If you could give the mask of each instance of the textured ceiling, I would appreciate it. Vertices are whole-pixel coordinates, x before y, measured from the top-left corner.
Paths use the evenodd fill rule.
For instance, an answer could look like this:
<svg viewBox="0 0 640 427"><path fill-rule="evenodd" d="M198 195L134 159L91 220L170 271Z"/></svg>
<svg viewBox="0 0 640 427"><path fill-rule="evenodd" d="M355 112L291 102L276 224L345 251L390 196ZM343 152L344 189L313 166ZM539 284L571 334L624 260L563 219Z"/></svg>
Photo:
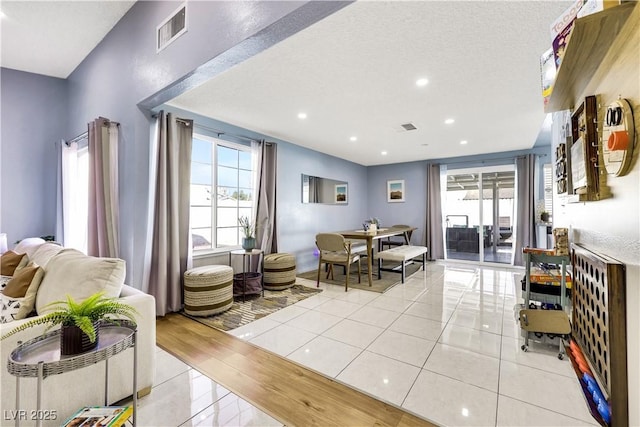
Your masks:
<svg viewBox="0 0 640 427"><path fill-rule="evenodd" d="M549 25L573 2L569 1L359 1L345 8L172 101L172 105L364 165L372 165L532 148L545 119L540 92L539 57L550 45ZM0 5L3 15L1 22L1 67L66 78L135 2L129 1L3 1ZM401 132L400 124L412 122L418 130ZM429 78L429 85L417 88L414 81L421 77ZM308 114L307 120L298 120L297 115L301 110ZM455 124L444 125L445 118L455 118ZM542 132L548 136L548 122Z"/></svg>
<svg viewBox="0 0 640 427"><path fill-rule="evenodd" d="M0 22L1 34L1 48L0 63L2 67L62 78L67 78L73 71L125 14L136 1L6 1L2 0L0 6L3 15Z"/></svg>
<svg viewBox="0 0 640 427"><path fill-rule="evenodd" d="M539 58L551 46L549 26L571 3L566 1L441 1L390 2L361 1L348 6L330 16L196 88L172 100L171 105L365 165L393 163L532 148L545 118L541 94ZM418 130L401 133L400 124L412 122ZM429 78L429 84L419 89L414 82L421 77ZM296 115L303 110L308 118L300 121ZM446 118L455 118L454 125L443 124ZM357 141L350 141L350 136L357 136Z"/></svg>

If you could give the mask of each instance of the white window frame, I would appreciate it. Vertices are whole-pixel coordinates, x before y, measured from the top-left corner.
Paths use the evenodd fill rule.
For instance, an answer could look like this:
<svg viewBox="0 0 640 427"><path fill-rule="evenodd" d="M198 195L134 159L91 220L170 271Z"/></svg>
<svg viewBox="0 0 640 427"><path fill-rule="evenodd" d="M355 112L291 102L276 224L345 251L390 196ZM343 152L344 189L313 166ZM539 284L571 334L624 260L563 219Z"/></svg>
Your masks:
<svg viewBox="0 0 640 427"><path fill-rule="evenodd" d="M211 196L212 200L210 208L211 222L211 248L193 249L194 255L229 251L241 247L240 242L235 246L219 246L217 237L218 225L217 217L218 203L218 199L217 195L218 189L218 163L217 148L220 146L252 154L251 146L227 141L201 133L194 132L193 139L208 141L212 144L212 156L211 163L212 167L211 176ZM253 187L253 178L251 184L251 193L253 197L251 211L255 208L256 198L255 190ZM193 205L190 200L190 209L195 206L201 205ZM236 168L238 171L247 169ZM240 230L238 225L238 235L240 235ZM198 161L192 157L191 161ZM253 174L253 169L248 170ZM253 167L253 160L250 165ZM232 228L230 227L221 227L224 228ZM239 205L236 209L240 209Z"/></svg>

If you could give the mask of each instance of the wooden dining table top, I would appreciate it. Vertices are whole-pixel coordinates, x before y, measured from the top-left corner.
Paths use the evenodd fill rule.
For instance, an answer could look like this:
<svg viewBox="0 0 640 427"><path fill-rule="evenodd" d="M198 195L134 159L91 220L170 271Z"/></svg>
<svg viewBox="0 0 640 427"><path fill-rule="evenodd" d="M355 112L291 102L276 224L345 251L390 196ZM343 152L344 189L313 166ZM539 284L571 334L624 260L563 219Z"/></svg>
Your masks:
<svg viewBox="0 0 640 427"><path fill-rule="evenodd" d="M367 273L369 286L372 286L373 276L372 274L373 268L372 262L374 249L373 245L373 241L388 237L399 235L403 235L406 243L409 244L409 237L408 233L417 229L416 227L381 227L374 233L369 232L362 229L356 229L337 232L347 239L358 240L365 240L367 245Z"/></svg>
<svg viewBox="0 0 640 427"><path fill-rule="evenodd" d="M415 227L384 227L377 229L377 233L371 233L362 229L342 231L336 232L342 235L346 238L351 239L359 239L366 240L371 239L371 240L403 234L418 229Z"/></svg>

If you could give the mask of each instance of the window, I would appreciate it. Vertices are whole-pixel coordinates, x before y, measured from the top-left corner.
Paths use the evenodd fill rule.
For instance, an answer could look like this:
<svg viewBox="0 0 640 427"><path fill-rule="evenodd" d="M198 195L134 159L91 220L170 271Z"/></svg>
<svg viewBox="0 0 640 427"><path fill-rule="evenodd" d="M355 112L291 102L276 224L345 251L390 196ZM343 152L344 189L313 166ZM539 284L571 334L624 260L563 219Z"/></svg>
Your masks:
<svg viewBox="0 0 640 427"><path fill-rule="evenodd" d="M85 138L80 145L75 142L67 146L63 144L62 151L62 192L62 240L65 247L75 248L86 254L88 244L87 239L88 227L89 159L87 142Z"/></svg>
<svg viewBox="0 0 640 427"><path fill-rule="evenodd" d="M238 217L245 216L251 218L254 204L254 194L252 186L252 156L250 147L219 140L211 137L194 134L192 152L190 207L190 216L193 245L193 250L201 250L239 246L242 236L238 221Z"/></svg>

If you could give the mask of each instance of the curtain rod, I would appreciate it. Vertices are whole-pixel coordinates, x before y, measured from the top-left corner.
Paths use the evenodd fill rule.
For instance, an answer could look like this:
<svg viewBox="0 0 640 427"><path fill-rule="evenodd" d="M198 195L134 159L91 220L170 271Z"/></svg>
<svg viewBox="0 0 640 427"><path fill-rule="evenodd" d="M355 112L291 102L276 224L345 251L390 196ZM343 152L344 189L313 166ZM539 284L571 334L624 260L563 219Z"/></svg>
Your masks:
<svg viewBox="0 0 640 427"><path fill-rule="evenodd" d="M224 135L253 142L258 142L258 139L249 137L242 135L230 133L222 130L206 126L198 123L194 120L185 119L176 117L176 120L182 122L186 124L193 123L193 127L203 129L210 132L215 133L218 138ZM155 113L150 116L153 118L157 118L159 114Z"/></svg>
<svg viewBox="0 0 640 427"><path fill-rule="evenodd" d="M72 143L79 141L88 137L88 132L85 132L81 134L71 139L72 140L65 141L65 144L68 146Z"/></svg>
<svg viewBox="0 0 640 427"><path fill-rule="evenodd" d="M450 163L440 162L433 161L433 164L446 165L448 166L453 165L476 164L482 164L482 165L501 161L508 160L514 160L517 158L525 156L523 155L518 155L511 157L506 157L490 159L478 160L471 160L451 162ZM536 154L538 153L531 153L538 157L546 157L549 155L544 153ZM430 162L432 161L427 161Z"/></svg>
<svg viewBox="0 0 640 427"><path fill-rule="evenodd" d="M213 128L197 123L195 120L191 121L189 119L177 118L175 119L186 124L193 122L194 128L198 128L206 130L216 134L217 138L218 137L225 135L235 138L242 139L253 142L254 141L259 141L258 139L249 137L242 135L230 133L219 129ZM153 118L157 118L159 114L152 114L151 117Z"/></svg>
<svg viewBox="0 0 640 427"><path fill-rule="evenodd" d="M88 131L86 131L82 133L71 139L67 141L65 141L65 143L68 147L72 143L85 139L88 137ZM108 119L101 117L100 118L100 119L104 119L106 124L110 124L112 123L116 125L116 126L120 126L119 122L112 121Z"/></svg>
<svg viewBox="0 0 640 427"><path fill-rule="evenodd" d="M219 137L223 135L231 136L232 137L246 140L251 141L258 141L257 139L249 137L243 135L239 135L230 133L217 129L205 126L194 122L194 127L200 128L215 133Z"/></svg>

